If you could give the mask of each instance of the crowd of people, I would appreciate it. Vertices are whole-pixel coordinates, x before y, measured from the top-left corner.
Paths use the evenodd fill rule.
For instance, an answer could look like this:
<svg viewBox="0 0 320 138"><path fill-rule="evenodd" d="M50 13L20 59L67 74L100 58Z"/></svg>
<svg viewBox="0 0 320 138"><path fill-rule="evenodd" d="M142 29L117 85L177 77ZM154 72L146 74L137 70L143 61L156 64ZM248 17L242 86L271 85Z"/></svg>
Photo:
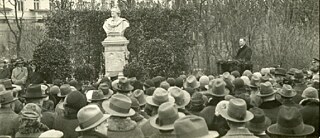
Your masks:
<svg viewBox="0 0 320 138"><path fill-rule="evenodd" d="M262 138L275 137L319 137L319 59L314 58L311 70L302 70L294 68L289 69L268 67L256 72L245 70L244 72L234 71L216 75L181 75L177 78L158 76L145 80L140 80L134 77L128 78L121 73L115 78L104 77L93 83L85 85L74 79L69 81L55 80L52 84L48 84L43 81L27 81L30 74L34 69L26 66L22 59L17 60L14 67L6 66L7 61L1 62L0 71L0 137L36 137L45 138L49 137L62 138L102 138L106 137L111 138L210 138L219 137L250 138L258 137Z"/></svg>

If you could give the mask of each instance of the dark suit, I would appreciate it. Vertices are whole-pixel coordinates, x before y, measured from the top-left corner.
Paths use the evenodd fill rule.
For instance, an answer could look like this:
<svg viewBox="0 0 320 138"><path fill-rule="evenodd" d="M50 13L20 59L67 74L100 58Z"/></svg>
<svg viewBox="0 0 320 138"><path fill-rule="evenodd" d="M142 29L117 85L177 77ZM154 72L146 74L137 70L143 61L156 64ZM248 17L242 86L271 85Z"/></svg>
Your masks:
<svg viewBox="0 0 320 138"><path fill-rule="evenodd" d="M252 52L251 48L250 48L246 45L243 46L243 47L239 49L235 58L237 60L251 61Z"/></svg>

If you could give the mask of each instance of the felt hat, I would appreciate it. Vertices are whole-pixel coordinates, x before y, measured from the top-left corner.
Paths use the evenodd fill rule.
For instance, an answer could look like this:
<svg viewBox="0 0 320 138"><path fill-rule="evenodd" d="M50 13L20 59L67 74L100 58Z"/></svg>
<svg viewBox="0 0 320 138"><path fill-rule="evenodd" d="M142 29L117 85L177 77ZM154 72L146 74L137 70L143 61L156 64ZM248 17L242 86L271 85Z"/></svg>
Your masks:
<svg viewBox="0 0 320 138"><path fill-rule="evenodd" d="M221 115L222 110L226 110L230 100L233 99L234 99L236 98L230 95L228 95L224 98L227 100L223 100L218 103L215 108L215 115L217 116Z"/></svg>
<svg viewBox="0 0 320 138"><path fill-rule="evenodd" d="M270 81L270 77L266 75L265 75L261 77L260 80L261 83L266 83L264 82Z"/></svg>
<svg viewBox="0 0 320 138"><path fill-rule="evenodd" d="M212 88L208 90L211 95L219 97L223 97L228 94L229 94L230 91L227 89L226 88L226 82L225 84L224 80L220 79L215 79L210 82L212 87Z"/></svg>
<svg viewBox="0 0 320 138"><path fill-rule="evenodd" d="M37 118L41 117L41 109L37 104L33 103L29 103L25 105L21 111L20 116L21 114L21 118L34 119L39 119Z"/></svg>
<svg viewBox="0 0 320 138"><path fill-rule="evenodd" d="M65 97L70 93L71 93L72 90L70 85L68 84L64 84L60 86L60 93L57 94L58 97Z"/></svg>
<svg viewBox="0 0 320 138"><path fill-rule="evenodd" d="M10 90L15 88L17 88L12 85L12 81L9 79L1 79L0 82L0 84L3 84L5 86L6 90Z"/></svg>
<svg viewBox="0 0 320 138"><path fill-rule="evenodd" d="M75 130L75 131L80 132L84 131L89 130L96 127L106 120L110 117L110 115L104 114L102 112L98 106L96 105L92 105L92 104L84 107L78 111L77 116L79 124L79 125Z"/></svg>
<svg viewBox="0 0 320 138"><path fill-rule="evenodd" d="M304 77L303 71L301 70L296 70L294 73L294 78L297 79L303 79Z"/></svg>
<svg viewBox="0 0 320 138"><path fill-rule="evenodd" d="M248 86L250 85L250 79L246 76L241 76L240 78L243 80L245 85Z"/></svg>
<svg viewBox="0 0 320 138"><path fill-rule="evenodd" d="M280 108L277 119L277 123L272 125L268 127L267 131L272 134L274 135L289 136L287 137L294 136L305 136L310 134L314 132L315 130L312 126L308 125L305 125L303 122L303 118L300 112L296 107L291 107L285 106L281 108Z"/></svg>
<svg viewBox="0 0 320 138"><path fill-rule="evenodd" d="M204 75L205 76L201 76L199 80L201 88L202 87L206 87L204 86L209 85L209 81L210 81L208 76Z"/></svg>
<svg viewBox="0 0 320 138"><path fill-rule="evenodd" d="M151 88L147 88L145 91L147 96L152 96L156 88L154 87L149 87Z"/></svg>
<svg viewBox="0 0 320 138"><path fill-rule="evenodd" d="M262 68L260 71L260 72L262 76L266 75L270 73L270 69L268 68Z"/></svg>
<svg viewBox="0 0 320 138"><path fill-rule="evenodd" d="M236 89L239 88L243 88L245 85L244 81L240 78L236 78L236 79L232 81L232 82Z"/></svg>
<svg viewBox="0 0 320 138"><path fill-rule="evenodd" d="M203 96L205 96L201 93L197 92L198 93L194 93L191 98L191 104L194 105L204 105L205 102Z"/></svg>
<svg viewBox="0 0 320 138"><path fill-rule="evenodd" d="M167 80L166 80L170 85L171 86L175 86L176 84L174 83L176 83L174 78L167 78Z"/></svg>
<svg viewBox="0 0 320 138"><path fill-rule="evenodd" d="M134 91L132 95L134 98L138 100L140 106L147 104L146 103L146 96L144 95L144 91L140 89L138 89Z"/></svg>
<svg viewBox="0 0 320 138"><path fill-rule="evenodd" d="M253 73L249 70L245 70L242 75L243 76L245 76L250 77L252 74Z"/></svg>
<svg viewBox="0 0 320 138"><path fill-rule="evenodd" d="M72 91L71 93L66 96L65 101L65 102L64 106L70 108L77 110L79 110L87 104L87 100L85 96L86 95L84 95L78 91Z"/></svg>
<svg viewBox="0 0 320 138"><path fill-rule="evenodd" d="M51 87L50 86L49 93L53 94L57 94L60 93L60 88L57 86L55 85Z"/></svg>
<svg viewBox="0 0 320 138"><path fill-rule="evenodd" d="M188 88L189 87L195 89L200 87L200 82L198 82L195 76L191 75L186 79L186 80L184 84L184 88Z"/></svg>
<svg viewBox="0 0 320 138"><path fill-rule="evenodd" d="M240 71L234 70L236 71L232 71L231 74L232 75L236 78L240 77L241 76L239 72Z"/></svg>
<svg viewBox="0 0 320 138"><path fill-rule="evenodd" d="M23 97L27 99L32 99L45 98L48 96L44 94L46 93L43 93L42 89L41 88L41 84L34 84L32 85L31 85L27 88L26 93L26 94L21 97Z"/></svg>
<svg viewBox="0 0 320 138"><path fill-rule="evenodd" d="M274 90L271 83L269 82L264 82L266 83L261 83L260 86L260 91L257 95L257 96L264 97L269 96L275 94L276 90L275 92Z"/></svg>
<svg viewBox="0 0 320 138"><path fill-rule="evenodd" d="M114 92L110 89L109 85L105 83L101 83L98 88L99 91L100 89L103 93L103 94L106 98L110 98L113 94Z"/></svg>
<svg viewBox="0 0 320 138"><path fill-rule="evenodd" d="M246 122L250 121L253 117L253 114L251 112L247 111L247 105L245 101L243 99L235 98L236 99L231 99L228 104L226 109L222 109L220 112L221 116L226 119L235 122Z"/></svg>
<svg viewBox="0 0 320 138"><path fill-rule="evenodd" d="M153 84L154 82L155 87L159 87L161 82L165 80L165 78L161 76L157 76L153 78L152 77Z"/></svg>
<svg viewBox="0 0 320 138"><path fill-rule="evenodd" d="M255 75L252 75L250 82L249 87L254 88L255 88L259 87L260 83L259 85L260 81L260 77L259 76L254 74Z"/></svg>
<svg viewBox="0 0 320 138"><path fill-rule="evenodd" d="M150 118L150 122L151 126L157 129L162 130L173 130L174 128L174 122L178 119L185 116L186 115L178 111L178 110L175 104L170 102L166 102L166 103L161 104L158 109L158 114Z"/></svg>
<svg viewBox="0 0 320 138"><path fill-rule="evenodd" d="M279 89L278 92L281 96L286 97L293 97L297 94L295 90L291 87L291 85L284 84L282 88L283 89Z"/></svg>
<svg viewBox="0 0 320 138"><path fill-rule="evenodd" d="M246 125L246 126L251 132L258 133L262 132L267 130L267 129L271 124L271 120L267 117L265 115L264 111L261 109L257 107L254 107L249 110L254 116L253 119L249 121Z"/></svg>
<svg viewBox="0 0 320 138"><path fill-rule="evenodd" d="M93 102L96 101L102 101L109 98L111 96L104 95L102 91L100 90L92 90L92 94L91 99L89 99L87 100Z"/></svg>
<svg viewBox="0 0 320 138"><path fill-rule="evenodd" d="M290 68L288 72L286 73L293 76L294 75L296 70L299 70L295 68Z"/></svg>
<svg viewBox="0 0 320 138"><path fill-rule="evenodd" d="M77 87L79 83L78 82L77 80L71 80L68 84L71 86Z"/></svg>
<svg viewBox="0 0 320 138"><path fill-rule="evenodd" d="M275 71L275 75L285 76L286 74L286 70L283 68L276 68Z"/></svg>
<svg viewBox="0 0 320 138"><path fill-rule="evenodd" d="M146 88L153 87L155 86L153 81L151 79L147 79L149 80L146 80L143 84Z"/></svg>
<svg viewBox="0 0 320 138"><path fill-rule="evenodd" d="M263 76L262 75L260 72L255 72L251 75L256 75L259 79Z"/></svg>
<svg viewBox="0 0 320 138"><path fill-rule="evenodd" d="M303 91L302 96L304 98L312 98L319 99L318 94L318 90L312 87L309 87L307 88Z"/></svg>
<svg viewBox="0 0 320 138"><path fill-rule="evenodd" d="M209 80L210 81L216 78L212 75L210 75L208 76Z"/></svg>
<svg viewBox="0 0 320 138"><path fill-rule="evenodd" d="M140 107L139 102L136 98L130 97L132 104L131 103L131 108L135 110L135 112L137 108L139 111Z"/></svg>
<svg viewBox="0 0 320 138"><path fill-rule="evenodd" d="M174 126L174 132L176 133L176 137L179 138L214 138L219 136L219 133L215 131L209 131L206 123L204 119L201 117L193 115L187 115L189 116L182 117L175 121Z"/></svg>
<svg viewBox="0 0 320 138"><path fill-rule="evenodd" d="M169 94L175 99L175 102L178 108L183 108L187 105L188 105L191 99L190 94L187 92L183 90L182 89L175 86L176 87L170 87L168 90Z"/></svg>
<svg viewBox="0 0 320 138"><path fill-rule="evenodd" d="M11 103L17 100L18 99L13 97L13 92L9 90L9 91L6 90L4 85L0 84L0 104L3 105Z"/></svg>
<svg viewBox="0 0 320 138"><path fill-rule="evenodd" d="M115 84L115 85L114 89L120 92L129 92L133 90L134 88L130 83L130 81L125 77L121 77L123 78L119 78L119 82Z"/></svg>
<svg viewBox="0 0 320 138"><path fill-rule="evenodd" d="M111 96L110 100L104 101L102 104L103 109L108 113L113 116L125 117L132 116L136 113L135 112L131 107L132 102L130 98L122 94L116 94L112 96Z"/></svg>
<svg viewBox="0 0 320 138"><path fill-rule="evenodd" d="M160 87L164 89L169 90L167 89L171 86L170 85L168 82L164 81L160 83Z"/></svg>
<svg viewBox="0 0 320 138"><path fill-rule="evenodd" d="M174 103L175 101L175 99L171 96L170 96L168 91L162 88L156 88L152 96L147 96L146 98L146 102L151 105L155 106L159 106L163 103L167 102L171 102Z"/></svg>
<svg viewBox="0 0 320 138"><path fill-rule="evenodd" d="M176 85L176 86L181 88L182 86L183 88L184 80L182 77L179 77L175 79Z"/></svg>

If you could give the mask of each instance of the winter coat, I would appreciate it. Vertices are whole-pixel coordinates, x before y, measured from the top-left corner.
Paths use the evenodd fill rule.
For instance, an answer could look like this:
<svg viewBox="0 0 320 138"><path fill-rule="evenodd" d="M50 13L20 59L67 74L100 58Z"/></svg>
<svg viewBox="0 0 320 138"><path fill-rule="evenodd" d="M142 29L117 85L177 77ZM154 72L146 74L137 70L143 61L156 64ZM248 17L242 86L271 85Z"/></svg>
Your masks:
<svg viewBox="0 0 320 138"><path fill-rule="evenodd" d="M302 107L302 106L296 103L291 99L284 99L282 102L282 106L295 107L299 109L303 108Z"/></svg>
<svg viewBox="0 0 320 138"><path fill-rule="evenodd" d="M277 118L280 107L282 105L279 101L275 100L271 101L267 101L262 103L259 107L259 108L263 109L264 112L267 117L269 117L272 123L273 124L277 122Z"/></svg>
<svg viewBox="0 0 320 138"><path fill-rule="evenodd" d="M176 138L176 134L175 136L174 132L166 132L166 133L158 131L158 132L153 134L153 135L150 136L150 138Z"/></svg>
<svg viewBox="0 0 320 138"><path fill-rule="evenodd" d="M67 116L66 112L64 116L62 116L56 115L54 121L54 129L62 131L64 133L64 137L67 138L76 138L78 137L78 133L75 130L75 129L79 124L77 117L77 113L69 114ZM67 107L66 109L68 110Z"/></svg>
<svg viewBox="0 0 320 138"><path fill-rule="evenodd" d="M155 128L151 126L150 121L149 119L148 121L143 123L142 125L141 123L141 129L145 137L146 138L148 138L155 133L158 133L158 129Z"/></svg>
<svg viewBox="0 0 320 138"><path fill-rule="evenodd" d="M17 134L16 132L15 138L38 138L43 132L34 133L30 134L21 134L19 131Z"/></svg>
<svg viewBox="0 0 320 138"><path fill-rule="evenodd" d="M11 108L0 108L0 135L7 135L14 136L18 130L19 126L19 115L14 112L13 112Z"/></svg>
<svg viewBox="0 0 320 138"><path fill-rule="evenodd" d="M245 45L237 51L237 54L235 58L236 60L240 60L249 61L251 60L252 52L251 48L250 48L246 45Z"/></svg>
<svg viewBox="0 0 320 138"><path fill-rule="evenodd" d="M225 136L221 137L224 138L259 138L255 136L246 128L243 129L230 129Z"/></svg>
<svg viewBox="0 0 320 138"><path fill-rule="evenodd" d="M213 130L218 132L220 136L225 135L229 129L229 127L226 121L223 117L219 116L215 116L215 107L217 106L207 106L198 114L205 119L207 125L209 130Z"/></svg>
<svg viewBox="0 0 320 138"><path fill-rule="evenodd" d="M108 133L107 131L108 138L143 138L144 136L140 128L136 126L138 124L129 118L125 118L111 117L108 119Z"/></svg>
<svg viewBox="0 0 320 138"><path fill-rule="evenodd" d="M293 101L296 103L298 103L304 98L301 96L303 92L307 87L308 86L304 83L295 83L295 86L294 84L293 89L298 93L293 97Z"/></svg>
<svg viewBox="0 0 320 138"><path fill-rule="evenodd" d="M10 72L9 68L2 68L4 69L0 69L0 79L10 79L11 78L10 73Z"/></svg>
<svg viewBox="0 0 320 138"><path fill-rule="evenodd" d="M47 126L51 129L54 127L55 115L55 113L47 111L48 112L42 112L41 123L45 124Z"/></svg>
<svg viewBox="0 0 320 138"><path fill-rule="evenodd" d="M315 128L315 132L311 135L318 137L319 137L320 133L320 132L316 130L319 130L319 101L314 99L306 99L301 102L301 105L303 105L302 109L300 109L301 115L302 113L304 123L313 126Z"/></svg>
<svg viewBox="0 0 320 138"><path fill-rule="evenodd" d="M17 85L21 85L25 84L28 76L28 71L26 67L17 67L13 69L11 78L13 83Z"/></svg>

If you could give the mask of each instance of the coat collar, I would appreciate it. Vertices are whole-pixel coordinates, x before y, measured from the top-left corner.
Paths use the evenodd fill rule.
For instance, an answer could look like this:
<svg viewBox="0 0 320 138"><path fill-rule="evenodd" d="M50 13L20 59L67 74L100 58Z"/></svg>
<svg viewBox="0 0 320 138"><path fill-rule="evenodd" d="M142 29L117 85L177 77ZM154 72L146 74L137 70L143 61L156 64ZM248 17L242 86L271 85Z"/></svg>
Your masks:
<svg viewBox="0 0 320 138"><path fill-rule="evenodd" d="M244 136L255 136L246 128L231 128L227 133L225 136L241 136L239 135Z"/></svg>

